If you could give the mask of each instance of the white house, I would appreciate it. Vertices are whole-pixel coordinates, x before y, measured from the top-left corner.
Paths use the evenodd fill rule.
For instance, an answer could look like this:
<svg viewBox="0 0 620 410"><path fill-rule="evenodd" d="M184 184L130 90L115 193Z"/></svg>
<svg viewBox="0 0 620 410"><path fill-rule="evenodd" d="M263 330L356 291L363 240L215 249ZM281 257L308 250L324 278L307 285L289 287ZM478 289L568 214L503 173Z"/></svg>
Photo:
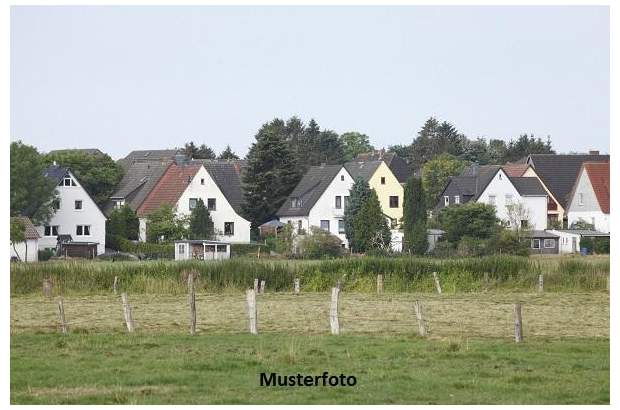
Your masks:
<svg viewBox="0 0 620 410"><path fill-rule="evenodd" d="M213 222L217 240L235 243L245 243L250 242L250 222L240 215L243 198L240 186L240 161L213 161L180 161L171 164L141 205L137 212L140 222L140 240L145 241L148 228L147 223L148 215L156 210L164 204L168 204L174 207L178 216L189 216L200 198L209 210Z"/></svg>
<svg viewBox="0 0 620 410"><path fill-rule="evenodd" d="M276 214L281 222L292 224L297 234L305 234L312 225L328 231L340 239L344 246L348 246L344 228L344 212L349 200L350 190L354 181L348 171L341 165L323 165L310 167L306 173Z"/></svg>
<svg viewBox="0 0 620 410"><path fill-rule="evenodd" d="M570 228L574 222L583 221L593 225L594 230L605 233L610 233L610 162L583 162L574 187L569 196L568 207L568 223Z"/></svg>
<svg viewBox="0 0 620 410"><path fill-rule="evenodd" d="M28 262L34 262L38 261L38 243L40 236L35 227L32 223L29 218L23 217L17 217L24 227L25 241L16 243L14 244L10 241L10 254L12 259L14 258L19 261Z"/></svg>
<svg viewBox="0 0 620 410"><path fill-rule="evenodd" d="M546 191L537 178L531 177L510 177L500 166L494 165L476 166L466 169L460 176L452 177L440 195L436 210L452 205L466 203L473 200L479 203L495 205L497 217L513 228L526 227L536 230L543 230L547 228L547 205L548 199Z"/></svg>
<svg viewBox="0 0 620 410"><path fill-rule="evenodd" d="M52 165L44 170L44 175L56 183L57 200L55 204L55 211L48 223L35 227L41 237L38 244L39 250L50 249L56 249L58 235L70 235L72 242L86 242L97 243L97 254L105 253L105 243L106 235L105 226L107 218L99 207L84 188L69 168Z"/></svg>
<svg viewBox="0 0 620 410"><path fill-rule="evenodd" d="M230 259L231 250L230 243L218 241L202 240L181 240L179 241L175 241L175 260L192 260L196 259L204 261Z"/></svg>

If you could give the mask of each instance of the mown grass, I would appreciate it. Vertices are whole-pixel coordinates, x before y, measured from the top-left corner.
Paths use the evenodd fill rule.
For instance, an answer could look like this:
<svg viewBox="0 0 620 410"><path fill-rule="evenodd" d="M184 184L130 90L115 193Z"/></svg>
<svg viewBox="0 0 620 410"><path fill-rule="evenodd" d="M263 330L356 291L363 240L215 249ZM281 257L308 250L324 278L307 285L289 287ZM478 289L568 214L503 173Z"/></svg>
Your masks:
<svg viewBox="0 0 620 410"><path fill-rule="evenodd" d="M57 294L104 294L111 290L114 279L118 275L122 290L136 294L179 294L185 292L184 271L193 270L200 274L199 291L236 291L251 287L254 278L265 279L270 290L289 291L295 277L300 278L303 290L307 292L324 292L341 280L346 290L360 292L374 292L376 274L385 274L386 290L396 292L429 292L433 290L432 271L440 274L443 287L461 292L475 292L490 288L517 291L535 290L539 273L545 274L545 287L549 292L602 290L606 289L609 270L609 257L576 257L532 258L509 256L491 256L480 258L443 259L404 257L393 258L377 257L352 257L329 260L294 261L261 260L241 258L217 262L197 262L152 261L144 262L63 261L25 264L17 263L11 265L11 293L15 295L40 293L42 280L51 278Z"/></svg>
<svg viewBox="0 0 620 410"><path fill-rule="evenodd" d="M391 337L360 335L326 336L322 335L304 336L274 333L258 335L206 335L194 337L183 335L125 334L15 335L11 336L11 404L337 404L435 404L609 404L609 338L530 338L521 344L503 341L454 338L440 341L422 339L409 335ZM276 372L282 375L320 375L324 370L336 375L354 375L358 381L355 387L259 387L260 372Z"/></svg>

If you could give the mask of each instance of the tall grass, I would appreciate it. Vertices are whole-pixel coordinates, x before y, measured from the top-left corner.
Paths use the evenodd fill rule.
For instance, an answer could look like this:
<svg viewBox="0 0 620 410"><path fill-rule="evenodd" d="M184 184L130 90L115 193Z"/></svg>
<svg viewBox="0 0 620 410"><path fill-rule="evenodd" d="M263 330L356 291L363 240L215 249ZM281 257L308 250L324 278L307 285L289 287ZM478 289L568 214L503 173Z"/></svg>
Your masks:
<svg viewBox="0 0 620 410"><path fill-rule="evenodd" d="M266 280L268 291L291 291L294 278L299 276L303 291L326 291L340 279L347 291L374 292L377 273L385 274L385 289L389 292L433 291L432 271L438 272L445 291L467 292L488 289L535 290L538 274L545 273L545 288L551 291L604 290L609 272L609 258L564 258L540 259L511 256L489 256L491 257L453 259L364 257L309 261L285 261L238 258L229 260L204 262L194 261L176 262L170 261L120 262L61 261L41 263L15 263L11 265L11 294L40 293L42 280L50 277L58 294L97 294L110 292L115 276L119 277L121 290L133 293L158 294L178 294L186 291L184 272L193 270L199 273L198 290L207 292L238 291L252 286L254 277Z"/></svg>

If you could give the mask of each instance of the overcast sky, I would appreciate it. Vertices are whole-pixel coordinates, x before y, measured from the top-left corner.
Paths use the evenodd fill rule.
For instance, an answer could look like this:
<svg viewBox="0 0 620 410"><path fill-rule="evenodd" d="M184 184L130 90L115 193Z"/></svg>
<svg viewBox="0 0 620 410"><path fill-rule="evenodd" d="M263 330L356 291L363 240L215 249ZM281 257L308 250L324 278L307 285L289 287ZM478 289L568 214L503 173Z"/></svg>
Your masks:
<svg viewBox="0 0 620 410"><path fill-rule="evenodd" d="M609 150L609 16L608 7L488 7L439 7L419 6L377 7L11 7L11 139L20 139L45 151L62 148L99 148L117 159L132 150L181 146L187 140L208 144L219 153L227 144L244 156L260 125L275 117L286 118L296 115L306 122L314 117L320 126L340 133L353 130L368 134L376 147L410 143L429 115L452 123L469 137L511 139L525 132L545 138L549 134L557 151Z"/></svg>

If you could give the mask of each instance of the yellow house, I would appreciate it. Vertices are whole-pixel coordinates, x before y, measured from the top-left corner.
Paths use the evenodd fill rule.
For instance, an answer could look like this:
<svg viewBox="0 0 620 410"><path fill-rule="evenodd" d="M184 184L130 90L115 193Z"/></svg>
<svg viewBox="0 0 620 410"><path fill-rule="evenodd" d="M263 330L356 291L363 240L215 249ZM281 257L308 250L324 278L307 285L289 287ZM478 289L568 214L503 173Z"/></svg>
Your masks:
<svg viewBox="0 0 620 410"><path fill-rule="evenodd" d="M384 215L390 218L391 222L392 228L400 228L401 221L403 214L403 210L404 188L384 161L379 160L373 161L355 161L349 162L344 165L346 169L354 180L361 178L369 184L370 188L375 190L377 194Z"/></svg>

